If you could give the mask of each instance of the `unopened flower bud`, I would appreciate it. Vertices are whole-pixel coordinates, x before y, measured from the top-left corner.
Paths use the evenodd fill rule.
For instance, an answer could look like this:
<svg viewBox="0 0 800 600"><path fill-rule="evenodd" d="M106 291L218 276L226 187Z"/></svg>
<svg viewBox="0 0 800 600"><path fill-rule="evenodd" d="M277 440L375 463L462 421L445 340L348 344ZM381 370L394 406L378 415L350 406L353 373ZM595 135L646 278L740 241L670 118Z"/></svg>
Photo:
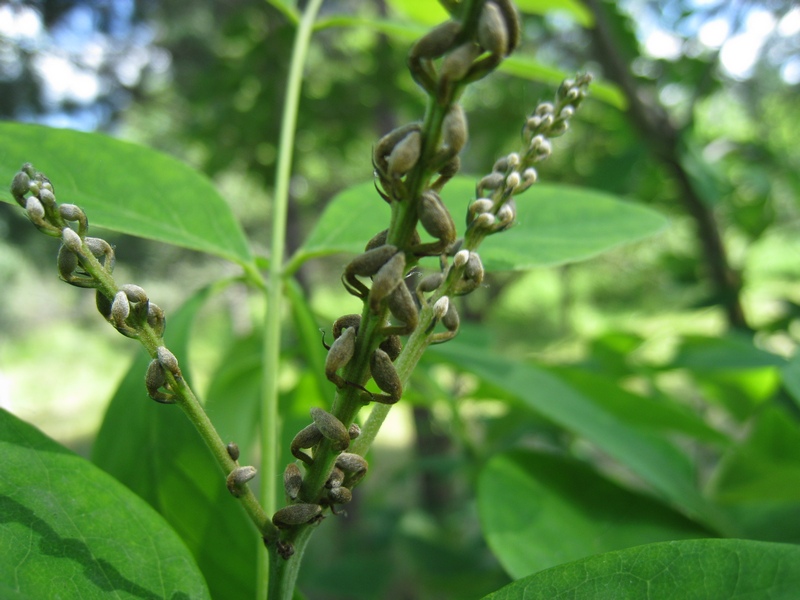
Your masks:
<svg viewBox="0 0 800 600"><path fill-rule="evenodd" d="M72 229L66 226L62 231L62 240L65 247L69 250L77 254L80 254L82 250L82 242L80 236Z"/></svg>
<svg viewBox="0 0 800 600"><path fill-rule="evenodd" d="M240 497L243 491L243 486L255 477L257 471L253 466L236 467L227 477L226 482L229 492L235 497Z"/></svg>
<svg viewBox="0 0 800 600"><path fill-rule="evenodd" d="M302 503L287 506L277 511L274 515L272 519L273 524L279 528L287 528L308 523L321 517L322 507L316 504Z"/></svg>
<svg viewBox="0 0 800 600"><path fill-rule="evenodd" d="M144 289L137 285L133 284L125 284L120 286L120 290L124 292L129 301L137 303L147 301L148 297Z"/></svg>
<svg viewBox="0 0 800 600"><path fill-rule="evenodd" d="M361 435L361 430L360 426L356 423L352 423L348 430L348 434L351 440L355 439Z"/></svg>
<svg viewBox="0 0 800 600"><path fill-rule="evenodd" d="M434 318L438 320L443 318L447 312L449 308L449 300L448 296L443 296L435 302L433 306L433 310Z"/></svg>
<svg viewBox="0 0 800 600"><path fill-rule="evenodd" d="M421 134L417 131L412 131L394 146L386 160L389 174L395 177L401 177L410 171L417 162L419 158L421 149Z"/></svg>
<svg viewBox="0 0 800 600"><path fill-rule="evenodd" d="M521 177L519 173L515 171L511 172L506 178L506 189L513 191L517 189L521 182Z"/></svg>
<svg viewBox="0 0 800 600"><path fill-rule="evenodd" d="M548 102L541 102L536 108L534 113L536 116L543 117L554 114L555 108L552 103Z"/></svg>
<svg viewBox="0 0 800 600"><path fill-rule="evenodd" d="M45 189L41 189L38 195L43 204L48 207L54 208L56 205L56 199L52 191Z"/></svg>
<svg viewBox="0 0 800 600"><path fill-rule="evenodd" d="M42 223L45 215L44 207L37 197L31 196L26 199L25 208L27 213L32 222L36 224Z"/></svg>
<svg viewBox="0 0 800 600"><path fill-rule="evenodd" d="M460 268L467 264L470 254L468 250L464 249L457 252L455 255L453 260L455 268Z"/></svg>
<svg viewBox="0 0 800 600"><path fill-rule="evenodd" d="M330 413L318 407L313 407L310 411L312 417L317 428L323 436L331 440L333 449L338 452L347 449L350 442L349 431L340 420Z"/></svg>
<svg viewBox="0 0 800 600"><path fill-rule="evenodd" d="M477 37L480 44L484 49L492 54L501 55L505 55L509 49L508 46L508 33L505 22L496 4L492 2L486 2L480 16L478 26Z"/></svg>
<svg viewBox="0 0 800 600"><path fill-rule="evenodd" d="M173 353L164 346L159 346L157 349L157 358L160 364L175 377L179 378L182 376L177 359Z"/></svg>
<svg viewBox="0 0 800 600"><path fill-rule="evenodd" d="M492 173L482 178L479 182L477 187L480 194L485 190L494 190L500 187L504 184L505 177L504 173L498 172L492 172Z"/></svg>
<svg viewBox="0 0 800 600"><path fill-rule="evenodd" d="M233 442L231 442L226 445L226 450L229 456L233 461L238 461L240 454L240 450L237 444Z"/></svg>
<svg viewBox="0 0 800 600"><path fill-rule="evenodd" d="M440 71L440 76L442 79L454 82L462 80L466 75L472 65L474 60L481 54L481 47L472 42L468 42L459 46L451 52L443 59Z"/></svg>
<svg viewBox="0 0 800 600"><path fill-rule="evenodd" d="M506 158L508 167L512 169L518 166L521 162L521 158L519 154L515 152L509 154Z"/></svg>
<svg viewBox="0 0 800 600"><path fill-rule="evenodd" d="M299 467L293 462L287 465L283 475L284 488L287 496L290 500L294 500L298 497L303 481L302 474Z"/></svg>
<svg viewBox="0 0 800 600"><path fill-rule="evenodd" d="M514 221L516 214L515 206L513 200L501 206L496 215L498 224L500 228L506 228Z"/></svg>
<svg viewBox="0 0 800 600"><path fill-rule="evenodd" d="M12 195L14 196L18 203L24 206L23 196L29 191L30 185L30 178L25 172L21 171L16 173L12 181L11 188Z"/></svg>
<svg viewBox="0 0 800 600"><path fill-rule="evenodd" d="M125 322L130 313L130 305L127 297L123 291L119 291L115 296L111 306L111 317L117 328L125 327Z"/></svg>
<svg viewBox="0 0 800 600"><path fill-rule="evenodd" d="M479 229L491 229L495 224L496 218L493 214L489 213L482 213L476 217L476 218L473 222L472 226Z"/></svg>
<svg viewBox="0 0 800 600"><path fill-rule="evenodd" d="M466 117L463 108L458 104L454 104L450 109L443 120L442 129L442 140L446 147L454 153L458 153L463 148L467 141L468 133Z"/></svg>

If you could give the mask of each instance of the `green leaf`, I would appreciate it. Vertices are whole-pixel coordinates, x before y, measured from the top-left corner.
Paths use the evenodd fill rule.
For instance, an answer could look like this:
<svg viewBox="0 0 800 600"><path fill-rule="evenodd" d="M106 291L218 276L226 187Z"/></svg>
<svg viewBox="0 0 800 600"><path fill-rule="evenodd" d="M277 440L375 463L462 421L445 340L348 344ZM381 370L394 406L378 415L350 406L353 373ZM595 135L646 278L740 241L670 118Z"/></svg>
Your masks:
<svg viewBox="0 0 800 600"><path fill-rule="evenodd" d="M194 555L215 598L250 598L255 596L255 565L258 533L239 504L227 491L225 478L203 441L178 406L158 404L147 397L142 379L150 359L141 352L122 382L110 404L92 451L93 461L126 485L160 512L179 534ZM186 365L188 339L194 318L212 288L206 288L191 298L180 311L168 316L166 344L183 364L184 375L191 384L191 376Z"/></svg>
<svg viewBox="0 0 800 600"><path fill-rule="evenodd" d="M407 19L429 26L433 25L437 25L449 19L450 16L440 3L433 1L420 2L419 0L388 0L387 4L396 12Z"/></svg>
<svg viewBox="0 0 800 600"><path fill-rule="evenodd" d="M622 421L642 429L660 433L680 433L701 440L721 445L728 445L729 438L707 424L698 416L682 406L668 399L659 400L629 392L623 389L613 380L605 376L577 368L561 368L552 370L557 375L563 378L572 386L605 410Z"/></svg>
<svg viewBox="0 0 800 600"><path fill-rule="evenodd" d="M480 252L485 268L490 271L511 271L584 260L610 248L655 234L665 226L665 219L648 208L624 202L604 193L567 186L538 184L517 199L518 224L509 230L489 237L481 247ZM292 272L308 259L341 252L356 253L363 251L365 242L378 232L374 223L387 223L390 213L388 205L379 196L370 182L348 188L332 199L303 245L294 256L287 271ZM450 181L441 195L457 223L461 222L469 204L474 198L475 179L463 175Z"/></svg>
<svg viewBox="0 0 800 600"><path fill-rule="evenodd" d="M23 163L30 162L52 180L59 202L76 204L86 211L90 224L112 230L208 253L242 264L252 263L252 257L243 232L228 206L205 177L179 161L157 151L102 135L9 122L0 122L0 199L16 205L7 186Z"/></svg>
<svg viewBox="0 0 800 600"><path fill-rule="evenodd" d="M478 500L482 526L490 547L511 577L518 578L563 563L595 554L653 542L704 537L709 535L707 531L652 498L630 492L607 480L585 465L569 459L525 451L518 451L494 457L481 472L478 487Z"/></svg>
<svg viewBox="0 0 800 600"><path fill-rule="evenodd" d="M766 598L773 600L795 600L800 586L800 546L741 540L709 539L657 543L598 555L549 569L515 582L488 596L484 600L663 600L752 600Z"/></svg>
<svg viewBox="0 0 800 600"><path fill-rule="evenodd" d="M164 520L143 501L107 474L45 436L32 426L0 409L0 455L4 458L0 474L0 582L0 597L5 599L72 598L91 599L126 598L186 600L211 598L193 558L180 539Z"/></svg>
<svg viewBox="0 0 800 600"><path fill-rule="evenodd" d="M555 13L563 13L568 15L574 19L576 23L586 28L591 27L594 21L592 14L581 2L574 0L517 0L515 3L521 12L526 13L544 15Z"/></svg>
<svg viewBox="0 0 800 600"><path fill-rule="evenodd" d="M800 425L785 412L774 407L768 407L755 419L748 438L737 447L730 450L723 458L713 479L711 489L716 501L729 504L744 501L791 501L800 505L800 437Z"/></svg>
<svg viewBox="0 0 800 600"><path fill-rule="evenodd" d="M752 339L746 336L734 334L728 334L722 337L687 336L683 341L679 353L669 366L673 368L688 368L693 370L712 371L751 369L756 369L766 367L778 367L786 365L786 360L782 357L760 349L754 345Z"/></svg>
<svg viewBox="0 0 800 600"><path fill-rule="evenodd" d="M690 516L719 531L731 531L733 525L725 521L721 516L696 490L693 468L688 459L667 441L625 424L558 378L533 366L487 351L487 347L477 348L464 345L456 341L431 348L430 352L514 395L531 408L566 429L584 437L629 469L659 492L664 498L678 506Z"/></svg>
<svg viewBox="0 0 800 600"><path fill-rule="evenodd" d="M559 86L565 79L574 77L575 73L568 72L542 64L532 57L526 56L510 56L501 63L498 70L520 78L551 85L555 87ZM593 80L589 88L589 97L599 100L621 111L626 111L628 103L624 94L615 84L597 80Z"/></svg>

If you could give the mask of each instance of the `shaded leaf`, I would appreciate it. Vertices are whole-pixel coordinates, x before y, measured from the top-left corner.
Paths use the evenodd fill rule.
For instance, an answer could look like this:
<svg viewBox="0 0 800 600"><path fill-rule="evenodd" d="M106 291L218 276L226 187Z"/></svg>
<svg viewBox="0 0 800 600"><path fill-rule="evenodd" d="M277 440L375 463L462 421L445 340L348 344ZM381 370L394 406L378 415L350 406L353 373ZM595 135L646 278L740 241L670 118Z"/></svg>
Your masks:
<svg viewBox="0 0 800 600"><path fill-rule="evenodd" d="M600 553L653 542L704 537L708 535L707 531L652 498L630 492L607 480L585 465L569 459L524 451L518 451L494 457L481 471L478 488L478 498L482 527L490 547L511 576L517 578L563 563Z"/></svg>
<svg viewBox="0 0 800 600"><path fill-rule="evenodd" d="M162 518L137 496L107 474L45 436L32 426L0 409L0 450L4 465L0 473L0 582L0 596L11 600L17 598L126 598L183 600L211 598L198 568L182 541Z"/></svg>
<svg viewBox="0 0 800 600"><path fill-rule="evenodd" d="M706 525L721 531L731 531L733 527L701 496L695 486L693 468L688 459L667 441L625 424L560 379L533 366L488 352L486 348L474 348L455 342L431 348L429 351L467 371L515 395L532 409L568 430L583 436L629 469L659 492L663 497Z"/></svg>
<svg viewBox="0 0 800 600"><path fill-rule="evenodd" d="M143 378L149 359L144 353L140 353L121 383L110 404L93 448L92 459L99 466L116 477L160 512L179 534L194 555L214 597L251 598L255 593L255 564L258 539L257 531L226 487L225 478L203 441L177 405L161 405L149 399L145 392ZM195 316L210 292L208 288L193 296L177 313L168 316L166 343L178 359L185 362L189 335ZM191 376L184 364L184 375L191 384Z"/></svg>
<svg viewBox="0 0 800 600"><path fill-rule="evenodd" d="M0 122L0 199L16 205L7 187L22 163L30 162L51 179L59 202L76 204L85 210L91 224L115 231L212 254L242 264L248 264L253 260L244 234L228 206L205 177L178 160L151 149L95 133L87 133L12 122Z"/></svg>
<svg viewBox="0 0 800 600"><path fill-rule="evenodd" d="M779 367L786 364L786 360L782 357L760 349L755 346L750 338L735 334L729 334L723 337L688 336L683 339L679 353L671 363L669 367L709 371L751 369L756 369L766 367Z"/></svg>
<svg viewBox="0 0 800 600"><path fill-rule="evenodd" d="M515 582L488 596L483 600L641 600L739 600L765 598L772 600L794 600L800 587L800 546L741 540L709 539L657 543L598 555L549 569Z"/></svg>
<svg viewBox="0 0 800 600"><path fill-rule="evenodd" d="M724 445L729 443L728 437L705 423L701 418L684 407L668 399L659 400L629 392L607 377L575 368L561 368L552 370L586 396L594 401L606 411L627 423L643 429L661 433L680 433L708 442Z"/></svg>

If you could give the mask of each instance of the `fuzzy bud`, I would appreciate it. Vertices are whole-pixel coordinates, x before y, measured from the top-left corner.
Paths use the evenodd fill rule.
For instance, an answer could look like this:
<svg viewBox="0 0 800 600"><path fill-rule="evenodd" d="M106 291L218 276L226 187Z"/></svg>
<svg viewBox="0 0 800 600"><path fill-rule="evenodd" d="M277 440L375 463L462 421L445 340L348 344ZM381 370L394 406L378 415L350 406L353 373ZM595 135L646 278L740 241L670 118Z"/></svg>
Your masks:
<svg viewBox="0 0 800 600"><path fill-rule="evenodd" d="M484 49L492 54L500 55L504 55L508 52L509 37L506 25L498 7L494 2L486 2L480 16L479 21L477 35L479 43Z"/></svg>
<svg viewBox="0 0 800 600"><path fill-rule="evenodd" d="M455 268L460 268L467 264L470 256L470 252L465 249L456 253L453 260Z"/></svg>
<svg viewBox="0 0 800 600"><path fill-rule="evenodd" d="M517 167L521 162L521 158L519 154L515 152L509 154L506 158L507 164L509 168L513 169Z"/></svg>
<svg viewBox="0 0 800 600"><path fill-rule="evenodd" d="M433 310L434 318L438 320L443 318L448 311L449 307L449 300L448 296L443 296L435 302L433 306Z"/></svg>
<svg viewBox="0 0 800 600"><path fill-rule="evenodd" d="M346 481L348 488L354 487L366 474L368 469L368 463L362 456L352 453L343 452L337 456L335 465L347 474Z"/></svg>
<svg viewBox="0 0 800 600"><path fill-rule="evenodd" d="M44 207L35 195L27 198L25 206L26 211L31 221L36 224L40 224L43 222L45 214Z"/></svg>
<svg viewBox="0 0 800 600"><path fill-rule="evenodd" d="M477 186L479 193L484 190L494 190L503 186L505 178L504 173L498 172L492 172L492 173L482 178L479 182Z"/></svg>
<svg viewBox="0 0 800 600"><path fill-rule="evenodd" d="M133 284L126 284L119 287L126 295L129 301L137 303L147 301L148 297L144 289L137 285Z"/></svg>
<svg viewBox="0 0 800 600"><path fill-rule="evenodd" d="M348 431L349 438L352 440L355 439L361 435L361 430L360 426L356 423L352 423L349 428Z"/></svg>
<svg viewBox="0 0 800 600"><path fill-rule="evenodd" d="M253 479L257 473L257 471L253 466L236 467L228 476L226 480L227 487L229 491L233 496L238 498L242 495L243 489L246 483Z"/></svg>
<svg viewBox="0 0 800 600"><path fill-rule="evenodd" d="M283 476L284 489L287 496L290 500L294 500L298 497L303 481L302 473L296 463L292 462L286 466Z"/></svg>
<svg viewBox="0 0 800 600"><path fill-rule="evenodd" d="M468 42L459 46L447 55L442 62L440 73L441 79L454 82L462 80L466 75L472 65L474 60L481 54L481 47L472 42Z"/></svg>
<svg viewBox="0 0 800 600"><path fill-rule="evenodd" d="M62 242L67 249L77 254L82 253L82 242L80 236L75 231L68 227L65 227L62 231Z"/></svg>
<svg viewBox="0 0 800 600"><path fill-rule="evenodd" d="M47 207L52 208L56 208L56 199L52 191L42 188L38 195L43 204Z"/></svg>
<svg viewBox="0 0 800 600"><path fill-rule="evenodd" d="M468 136L468 131L466 117L463 109L460 104L455 104L450 109L443 120L442 129L442 139L445 146L456 155L465 146Z"/></svg>
<svg viewBox="0 0 800 600"><path fill-rule="evenodd" d="M229 456L233 461L238 461L240 454L240 450L237 444L233 442L231 442L226 445L226 450Z"/></svg>
<svg viewBox="0 0 800 600"><path fill-rule="evenodd" d="M293 504L285 507L277 511L274 515L272 519L273 524L279 528L289 528L293 526L306 524L321 517L322 507L315 504L302 503L300 504Z"/></svg>
<svg viewBox="0 0 800 600"><path fill-rule="evenodd" d="M389 175L396 177L401 177L411 170L417 162L419 158L421 150L421 134L417 131L413 131L407 135L393 147L386 161Z"/></svg>
<svg viewBox="0 0 800 600"><path fill-rule="evenodd" d="M516 209L515 205L513 201L510 201L505 204L501 206L496 215L499 225L503 227L507 227L515 219L516 213Z"/></svg>
<svg viewBox="0 0 800 600"><path fill-rule="evenodd" d="M347 487L341 486L332 487L328 492L328 499L331 504L344 504L349 503L352 499L352 492Z"/></svg>
<svg viewBox="0 0 800 600"><path fill-rule="evenodd" d="M519 173L513 170L506 178L506 189L513 193L519 186L521 182L521 177Z"/></svg>
<svg viewBox="0 0 800 600"><path fill-rule="evenodd" d="M119 291L115 296L111 306L111 317L115 325L119 328L125 327L125 322L130 314L130 305L127 297L123 291Z"/></svg>
<svg viewBox="0 0 800 600"><path fill-rule="evenodd" d="M335 451L339 452L347 449L350 443L350 439L348 430L340 420L330 413L318 407L314 407L310 411L312 417L317 428L323 436L331 440L332 446Z"/></svg>
<svg viewBox="0 0 800 600"><path fill-rule="evenodd" d="M16 173L12 181L11 188L12 194L20 205L24 206L24 195L29 191L30 185L30 177L25 172L21 171Z"/></svg>
<svg viewBox="0 0 800 600"><path fill-rule="evenodd" d="M177 359L173 353L163 346L159 346L157 349L157 359L164 369L170 372L174 377L179 378L182 376Z"/></svg>

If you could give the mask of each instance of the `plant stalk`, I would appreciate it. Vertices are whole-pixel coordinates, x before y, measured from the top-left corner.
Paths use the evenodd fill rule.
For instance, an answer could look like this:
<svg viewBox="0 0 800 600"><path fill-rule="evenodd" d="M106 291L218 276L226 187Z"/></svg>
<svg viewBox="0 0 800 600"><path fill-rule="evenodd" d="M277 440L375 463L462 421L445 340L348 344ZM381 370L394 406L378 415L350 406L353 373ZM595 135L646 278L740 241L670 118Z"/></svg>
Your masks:
<svg viewBox="0 0 800 600"><path fill-rule="evenodd" d="M279 368L280 338L283 297L283 268L290 179L300 94L304 67L314 23L323 0L310 0L301 19L295 36L282 118L272 220L272 236L263 345L261 423L261 477L260 494L261 504L269 516L277 509L277 488L280 432L277 377ZM271 565L276 562L260 549L257 574L257 598L290 598L294 588L281 590L269 585Z"/></svg>

